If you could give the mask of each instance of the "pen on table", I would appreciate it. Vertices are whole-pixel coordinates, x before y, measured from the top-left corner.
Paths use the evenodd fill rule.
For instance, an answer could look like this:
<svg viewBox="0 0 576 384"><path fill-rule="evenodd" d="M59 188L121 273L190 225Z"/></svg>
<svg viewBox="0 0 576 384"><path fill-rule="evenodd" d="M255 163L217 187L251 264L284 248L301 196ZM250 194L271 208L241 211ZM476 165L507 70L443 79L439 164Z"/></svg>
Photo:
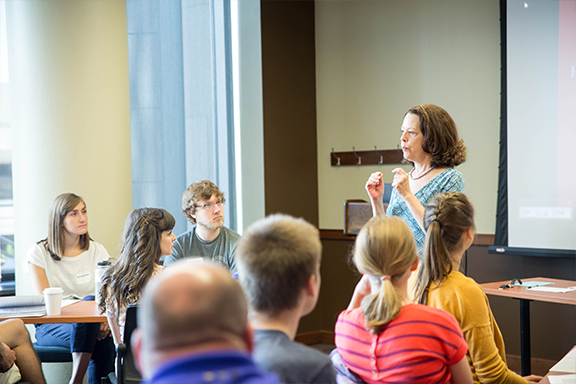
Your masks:
<svg viewBox="0 0 576 384"><path fill-rule="evenodd" d="M517 281L521 286L522 282L520 279L516 278L513 278L511 282L507 284L502 285L497 289L502 290L508 288L513 288L516 284Z"/></svg>

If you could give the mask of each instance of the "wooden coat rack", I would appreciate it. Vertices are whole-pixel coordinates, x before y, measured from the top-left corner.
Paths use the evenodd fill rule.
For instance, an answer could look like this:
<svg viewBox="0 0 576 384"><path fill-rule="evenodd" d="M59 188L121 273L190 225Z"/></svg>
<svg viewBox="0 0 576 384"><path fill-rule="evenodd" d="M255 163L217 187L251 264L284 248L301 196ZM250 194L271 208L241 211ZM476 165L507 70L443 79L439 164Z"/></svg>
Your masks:
<svg viewBox="0 0 576 384"><path fill-rule="evenodd" d="M386 150L377 150L375 145L374 150L362 151L356 151L354 146L351 152L335 152L333 147L330 156L331 166L367 165L401 164L403 157L402 151L400 149Z"/></svg>

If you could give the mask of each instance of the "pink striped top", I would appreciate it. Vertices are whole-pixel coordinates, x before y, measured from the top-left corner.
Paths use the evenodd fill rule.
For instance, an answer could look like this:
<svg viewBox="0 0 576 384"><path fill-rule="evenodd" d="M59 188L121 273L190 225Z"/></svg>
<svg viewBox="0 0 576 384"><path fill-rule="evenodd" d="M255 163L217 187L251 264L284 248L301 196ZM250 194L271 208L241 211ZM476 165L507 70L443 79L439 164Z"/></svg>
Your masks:
<svg viewBox="0 0 576 384"><path fill-rule="evenodd" d="M458 363L466 354L468 347L458 324L452 315L439 309L417 304L404 305L398 316L381 329L377 335L373 335L364 328L365 320L360 308L343 311L339 316L336 326L336 346L347 367L368 383L451 383L449 366Z"/></svg>

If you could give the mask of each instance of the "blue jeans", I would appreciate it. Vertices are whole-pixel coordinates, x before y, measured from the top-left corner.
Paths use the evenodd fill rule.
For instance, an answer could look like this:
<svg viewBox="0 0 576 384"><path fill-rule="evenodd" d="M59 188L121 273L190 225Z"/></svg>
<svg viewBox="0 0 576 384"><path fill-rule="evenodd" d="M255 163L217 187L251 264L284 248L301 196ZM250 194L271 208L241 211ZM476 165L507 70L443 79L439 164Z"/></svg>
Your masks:
<svg viewBox="0 0 576 384"><path fill-rule="evenodd" d="M114 371L115 350L113 340L111 335L99 341L97 339L100 327L100 323L75 323L73 324L41 324L36 326L36 337L38 345L43 346L58 346L70 348L71 352L80 352L93 353L87 371L89 384L100 384L102 377L106 377L109 373ZM94 296L87 296L82 300L94 300Z"/></svg>

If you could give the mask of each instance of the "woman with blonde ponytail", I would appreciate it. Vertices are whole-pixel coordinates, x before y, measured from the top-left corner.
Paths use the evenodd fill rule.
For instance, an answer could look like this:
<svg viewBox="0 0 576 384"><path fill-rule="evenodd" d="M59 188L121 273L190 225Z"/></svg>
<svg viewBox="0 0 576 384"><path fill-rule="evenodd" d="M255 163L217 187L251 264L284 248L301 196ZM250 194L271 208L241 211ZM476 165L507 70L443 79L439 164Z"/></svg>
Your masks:
<svg viewBox="0 0 576 384"><path fill-rule="evenodd" d="M472 243L475 234L474 211L472 204L462 192L441 193L431 200L424 211L424 225L427 232L422 265L418 272L415 298L418 303L441 309L453 315L459 324L469 348L467 358L471 367L474 383L537 383L542 377L532 375L524 378L507 368L503 338L492 314L488 300L481 287L472 279L458 272L462 256Z"/></svg>
<svg viewBox="0 0 576 384"><path fill-rule="evenodd" d="M408 226L402 219L395 217L374 217L363 227L357 238L354 253L354 262L362 277L355 289L348 309L341 313L336 324L336 343L338 354L333 354L333 361L340 359L351 372L367 383L398 382L423 383L472 383L472 377L466 357L467 346L460 329L453 316L443 311L417 304L412 304L408 298L408 279L419 263L414 238ZM343 372L337 367L338 374Z"/></svg>

